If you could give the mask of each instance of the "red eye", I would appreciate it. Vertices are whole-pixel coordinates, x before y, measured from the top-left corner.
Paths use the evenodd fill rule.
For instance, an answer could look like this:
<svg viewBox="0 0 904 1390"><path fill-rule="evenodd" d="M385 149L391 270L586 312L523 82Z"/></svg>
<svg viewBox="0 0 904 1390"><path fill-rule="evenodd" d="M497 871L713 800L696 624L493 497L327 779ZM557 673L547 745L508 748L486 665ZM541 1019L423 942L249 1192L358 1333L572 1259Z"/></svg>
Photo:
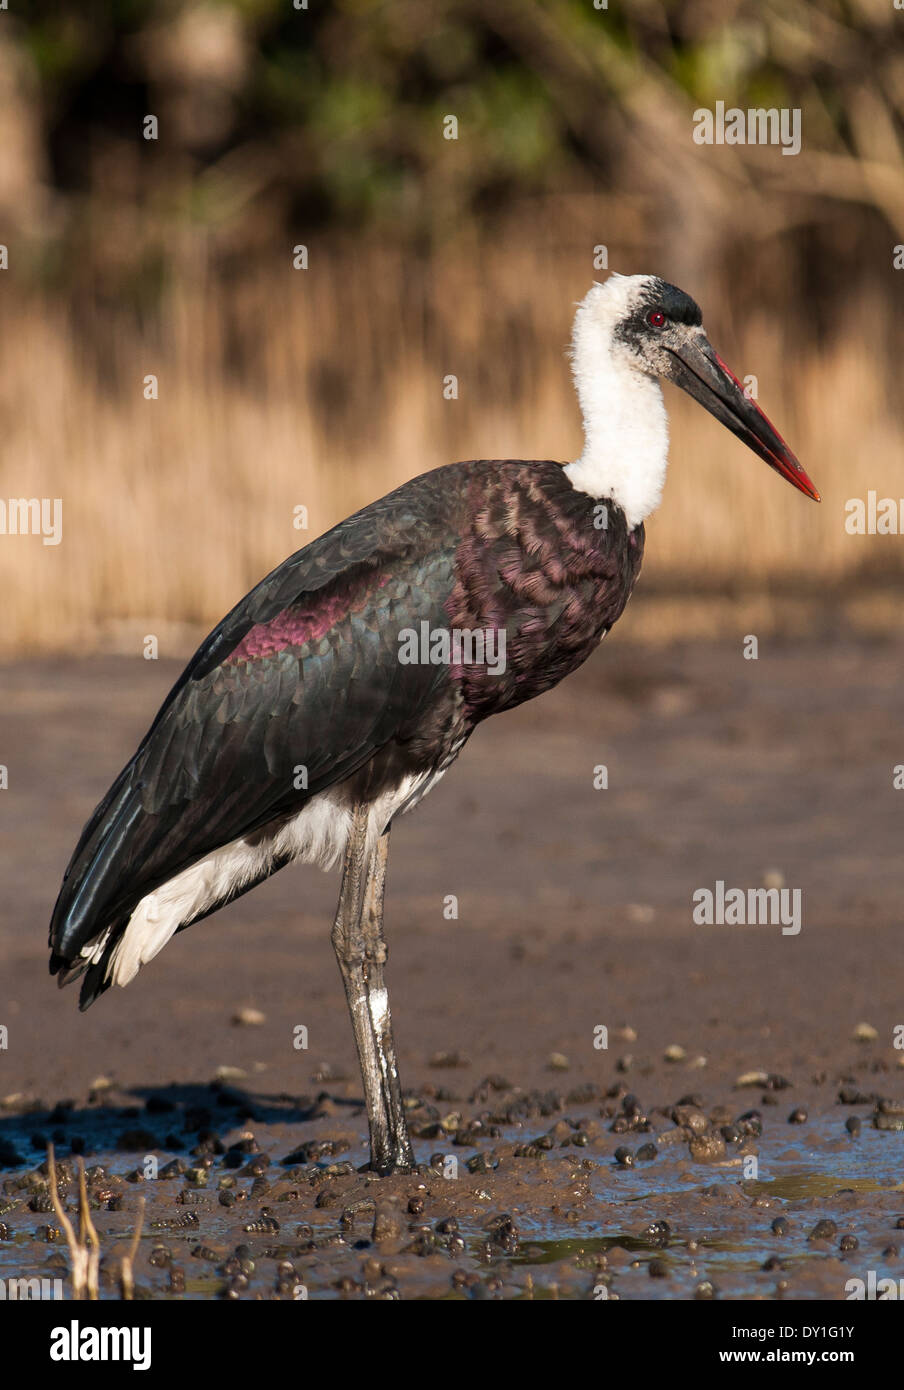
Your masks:
<svg viewBox="0 0 904 1390"><path fill-rule="evenodd" d="M656 328L660 328L664 326L666 321L666 316L660 309L655 309L650 311L647 317L649 323Z"/></svg>

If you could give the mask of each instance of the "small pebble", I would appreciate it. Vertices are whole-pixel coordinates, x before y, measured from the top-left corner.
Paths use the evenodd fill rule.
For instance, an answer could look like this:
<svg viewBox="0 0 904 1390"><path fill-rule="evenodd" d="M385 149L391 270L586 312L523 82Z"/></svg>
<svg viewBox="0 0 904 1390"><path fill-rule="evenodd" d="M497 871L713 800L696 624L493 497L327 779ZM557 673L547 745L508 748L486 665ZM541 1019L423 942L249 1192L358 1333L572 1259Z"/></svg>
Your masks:
<svg viewBox="0 0 904 1390"><path fill-rule="evenodd" d="M671 1111L671 1117L675 1124L688 1129L695 1135L703 1134L707 1128L707 1120L701 1109L692 1106L679 1104Z"/></svg>
<svg viewBox="0 0 904 1390"><path fill-rule="evenodd" d="M265 1014L259 1010L251 1007L246 1007L238 1010L232 1017L232 1022L234 1026L260 1026L264 1024L266 1020Z"/></svg>
<svg viewBox="0 0 904 1390"><path fill-rule="evenodd" d="M465 1068L471 1065L470 1059L459 1051L439 1051L431 1055L427 1062L430 1067L439 1069L446 1068Z"/></svg>

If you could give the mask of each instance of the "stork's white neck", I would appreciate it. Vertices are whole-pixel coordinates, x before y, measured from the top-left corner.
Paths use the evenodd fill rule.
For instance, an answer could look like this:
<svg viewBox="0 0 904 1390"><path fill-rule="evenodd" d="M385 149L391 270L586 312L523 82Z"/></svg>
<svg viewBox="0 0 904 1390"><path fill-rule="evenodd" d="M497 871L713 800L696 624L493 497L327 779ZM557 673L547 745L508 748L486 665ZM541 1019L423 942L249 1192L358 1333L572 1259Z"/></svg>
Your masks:
<svg viewBox="0 0 904 1390"><path fill-rule="evenodd" d="M572 369L583 418L585 443L580 457L564 469L574 488L599 498L610 497L624 511L629 527L634 527L650 515L660 502L666 474L668 449L668 422L658 380L639 369L613 336L612 330L619 305L613 303L615 284L610 280L605 287L595 286L580 304L575 319L572 349Z"/></svg>

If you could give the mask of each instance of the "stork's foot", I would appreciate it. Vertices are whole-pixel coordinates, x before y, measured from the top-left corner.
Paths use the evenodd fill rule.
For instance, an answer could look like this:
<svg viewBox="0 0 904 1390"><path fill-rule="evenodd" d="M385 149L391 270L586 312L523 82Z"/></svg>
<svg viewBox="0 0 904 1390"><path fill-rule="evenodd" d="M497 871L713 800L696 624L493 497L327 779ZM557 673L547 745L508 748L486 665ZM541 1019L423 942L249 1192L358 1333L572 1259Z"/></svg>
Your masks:
<svg viewBox="0 0 904 1390"><path fill-rule="evenodd" d="M387 1115L402 1122L399 1126L383 1123L384 1116L371 1117L370 1130L370 1162L365 1169L381 1176L387 1176L397 1173L409 1173L415 1170L416 1162L404 1120L401 1116L392 1116L392 1107L387 1107Z"/></svg>
<svg viewBox="0 0 904 1390"><path fill-rule="evenodd" d="M381 1177L386 1177L398 1174L410 1174L415 1170L416 1164L413 1158L408 1161L388 1157L381 1159L372 1159L370 1163L363 1166L360 1171L373 1173Z"/></svg>

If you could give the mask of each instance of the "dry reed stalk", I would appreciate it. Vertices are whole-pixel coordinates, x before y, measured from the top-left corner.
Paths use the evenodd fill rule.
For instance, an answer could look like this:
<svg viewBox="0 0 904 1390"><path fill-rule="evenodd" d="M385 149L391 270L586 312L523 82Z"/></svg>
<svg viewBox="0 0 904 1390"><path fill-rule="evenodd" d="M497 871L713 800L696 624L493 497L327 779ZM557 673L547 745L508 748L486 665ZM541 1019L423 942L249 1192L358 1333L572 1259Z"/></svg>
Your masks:
<svg viewBox="0 0 904 1390"><path fill-rule="evenodd" d="M55 1214L65 1234L70 1254L73 1300L97 1300L100 1244L91 1216L87 1192L83 1159L78 1157L79 1195L79 1232L77 1237L71 1221L64 1210L59 1196L53 1144L49 1144L47 1154L50 1196Z"/></svg>

